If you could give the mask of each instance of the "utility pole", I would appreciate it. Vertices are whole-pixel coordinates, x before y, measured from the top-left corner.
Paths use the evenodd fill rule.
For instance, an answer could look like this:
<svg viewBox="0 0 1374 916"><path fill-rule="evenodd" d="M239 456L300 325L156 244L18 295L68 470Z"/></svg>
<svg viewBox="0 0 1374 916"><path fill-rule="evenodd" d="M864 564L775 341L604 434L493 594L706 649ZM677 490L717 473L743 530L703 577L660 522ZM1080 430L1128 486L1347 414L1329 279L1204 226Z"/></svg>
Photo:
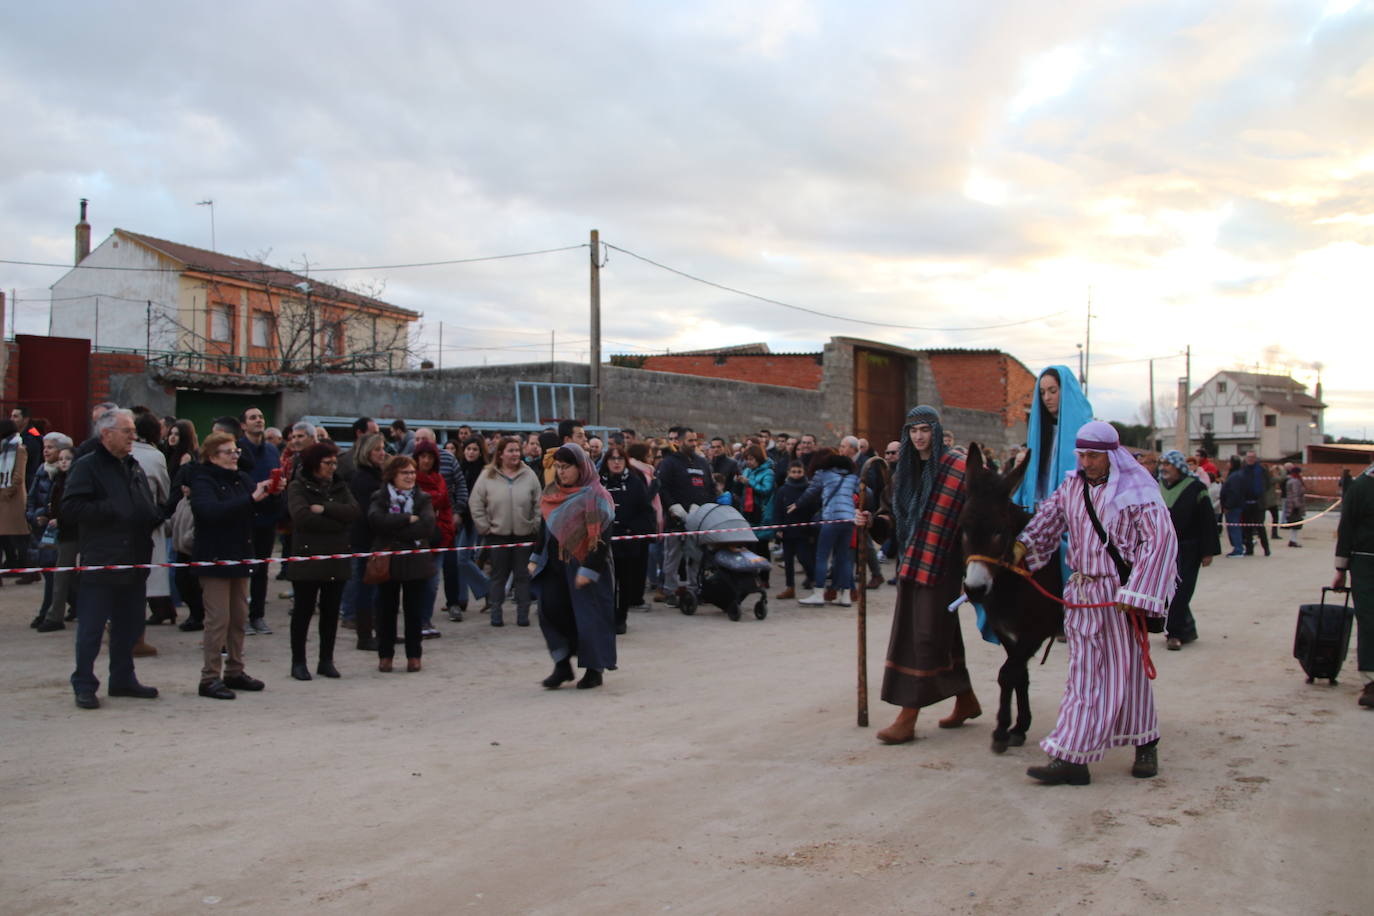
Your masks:
<svg viewBox="0 0 1374 916"><path fill-rule="evenodd" d="M1088 395L1088 379L1090 364L1091 321L1093 317L1092 310L1092 286L1088 287L1088 296L1084 351L1081 378L1081 383L1084 395Z"/></svg>
<svg viewBox="0 0 1374 916"><path fill-rule="evenodd" d="M591 316L590 337L590 390L588 423L592 425L599 425L601 421L600 409L601 389L600 369L601 355L600 286L600 255L599 232L593 228L590 233L590 312Z"/></svg>
<svg viewBox="0 0 1374 916"><path fill-rule="evenodd" d="M1156 413L1155 396L1154 360L1152 357L1149 362L1149 450L1155 450L1155 438Z"/></svg>
<svg viewBox="0 0 1374 916"><path fill-rule="evenodd" d="M1186 455L1190 453L1190 413L1189 402L1191 391L1191 348L1189 344L1185 352L1185 376L1179 380L1178 402L1175 447Z"/></svg>
<svg viewBox="0 0 1374 916"><path fill-rule="evenodd" d="M437 366L440 371L443 367L442 363L443 357L443 323L441 319L439 323L439 340Z"/></svg>

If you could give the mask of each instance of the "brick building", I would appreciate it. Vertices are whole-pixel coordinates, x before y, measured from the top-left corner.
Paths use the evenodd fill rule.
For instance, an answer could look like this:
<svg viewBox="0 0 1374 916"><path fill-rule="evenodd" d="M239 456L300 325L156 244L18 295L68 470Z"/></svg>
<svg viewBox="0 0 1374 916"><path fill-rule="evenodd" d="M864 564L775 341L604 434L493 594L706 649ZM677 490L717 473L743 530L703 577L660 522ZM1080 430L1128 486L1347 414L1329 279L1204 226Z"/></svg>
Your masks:
<svg viewBox="0 0 1374 916"><path fill-rule="evenodd" d="M52 332L90 340L94 349L141 349L154 362L170 370L243 375L357 369L404 369L407 360L409 328L420 314L301 274L254 261L117 228L92 251L85 204L82 200L81 219L76 228L75 267L52 285Z"/></svg>
<svg viewBox="0 0 1374 916"><path fill-rule="evenodd" d="M1026 422L1034 395L1035 375L1015 357L996 349L940 349L926 351L942 398L946 406L1000 413L1007 428Z"/></svg>

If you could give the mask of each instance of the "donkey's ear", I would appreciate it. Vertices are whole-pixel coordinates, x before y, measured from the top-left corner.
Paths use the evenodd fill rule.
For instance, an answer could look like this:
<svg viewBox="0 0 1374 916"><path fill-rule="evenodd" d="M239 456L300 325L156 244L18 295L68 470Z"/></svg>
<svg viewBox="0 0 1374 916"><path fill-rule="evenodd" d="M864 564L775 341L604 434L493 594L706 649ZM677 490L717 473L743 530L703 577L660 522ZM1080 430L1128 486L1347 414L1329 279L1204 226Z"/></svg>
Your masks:
<svg viewBox="0 0 1374 916"><path fill-rule="evenodd" d="M1019 486L1029 467L1032 453L1027 449L1021 461L1005 474L1003 481L1008 493L1014 493Z"/></svg>
<svg viewBox="0 0 1374 916"><path fill-rule="evenodd" d="M984 468L984 460L980 446L975 442L970 442L967 453L966 468L966 473L976 473L981 472Z"/></svg>

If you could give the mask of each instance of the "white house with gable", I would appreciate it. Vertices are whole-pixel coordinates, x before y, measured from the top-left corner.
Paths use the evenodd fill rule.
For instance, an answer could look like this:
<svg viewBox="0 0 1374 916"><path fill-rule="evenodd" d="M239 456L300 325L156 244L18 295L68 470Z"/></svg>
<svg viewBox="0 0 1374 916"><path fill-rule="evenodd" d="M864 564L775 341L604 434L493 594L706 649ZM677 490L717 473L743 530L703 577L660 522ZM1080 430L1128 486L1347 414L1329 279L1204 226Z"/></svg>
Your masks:
<svg viewBox="0 0 1374 916"><path fill-rule="evenodd" d="M1189 400L1189 427L1191 448L1201 447L1204 434L1210 432L1216 443L1219 459L1256 450L1263 461L1275 461L1296 454L1305 454L1307 445L1323 443L1323 404L1320 399L1320 382L1315 396L1307 394L1307 386L1288 376L1229 370L1217 373L1191 394Z"/></svg>

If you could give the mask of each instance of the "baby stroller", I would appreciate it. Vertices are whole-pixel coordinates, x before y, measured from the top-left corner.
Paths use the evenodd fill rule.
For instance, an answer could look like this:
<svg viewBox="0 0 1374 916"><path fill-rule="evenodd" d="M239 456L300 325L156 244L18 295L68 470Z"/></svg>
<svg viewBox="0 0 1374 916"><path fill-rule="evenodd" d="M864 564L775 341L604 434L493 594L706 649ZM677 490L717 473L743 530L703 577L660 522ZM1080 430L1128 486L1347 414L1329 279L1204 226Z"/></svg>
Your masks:
<svg viewBox="0 0 1374 916"><path fill-rule="evenodd" d="M695 614L699 602L709 603L723 609L730 620L739 621L741 605L751 593L759 596L753 606L754 615L759 621L767 617L767 594L760 581L760 573L767 569L769 561L751 550L758 538L741 514L732 507L713 503L694 506L685 520L685 532L705 532L686 539L683 552L687 559L689 587L679 594L679 609L686 615Z"/></svg>

